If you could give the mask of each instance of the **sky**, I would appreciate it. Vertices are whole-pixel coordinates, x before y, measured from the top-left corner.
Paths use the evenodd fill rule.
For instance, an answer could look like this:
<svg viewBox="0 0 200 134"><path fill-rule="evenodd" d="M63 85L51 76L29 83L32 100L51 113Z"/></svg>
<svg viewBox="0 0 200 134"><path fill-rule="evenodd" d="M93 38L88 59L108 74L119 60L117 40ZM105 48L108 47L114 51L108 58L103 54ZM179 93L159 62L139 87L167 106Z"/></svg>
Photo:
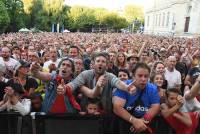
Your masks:
<svg viewBox="0 0 200 134"><path fill-rule="evenodd" d="M72 6L75 5L81 5L91 7L101 7L111 10L123 10L125 5L131 4L135 4L143 6L144 8L148 8L152 3L152 0L65 0L65 4Z"/></svg>

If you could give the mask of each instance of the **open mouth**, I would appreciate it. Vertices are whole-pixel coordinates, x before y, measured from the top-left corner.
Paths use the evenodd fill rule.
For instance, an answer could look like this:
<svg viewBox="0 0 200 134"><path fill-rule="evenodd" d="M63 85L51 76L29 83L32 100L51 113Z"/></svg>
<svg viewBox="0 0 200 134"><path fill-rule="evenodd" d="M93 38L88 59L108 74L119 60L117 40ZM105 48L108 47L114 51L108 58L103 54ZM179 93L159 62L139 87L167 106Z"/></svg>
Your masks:
<svg viewBox="0 0 200 134"><path fill-rule="evenodd" d="M62 70L62 73L68 73L64 70Z"/></svg>
<svg viewBox="0 0 200 134"><path fill-rule="evenodd" d="M99 70L103 69L101 68L103 67L99 67Z"/></svg>

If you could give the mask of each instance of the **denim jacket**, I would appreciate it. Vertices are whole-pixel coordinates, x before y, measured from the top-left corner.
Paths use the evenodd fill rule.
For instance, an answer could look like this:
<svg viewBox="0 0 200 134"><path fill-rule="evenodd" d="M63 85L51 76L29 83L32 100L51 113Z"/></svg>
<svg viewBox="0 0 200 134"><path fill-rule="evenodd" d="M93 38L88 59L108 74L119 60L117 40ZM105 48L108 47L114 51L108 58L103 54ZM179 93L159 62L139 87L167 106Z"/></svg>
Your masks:
<svg viewBox="0 0 200 134"><path fill-rule="evenodd" d="M58 84L56 80L57 73L56 72L52 72L51 75L51 80L47 83L46 84L45 92L45 96L42 107L42 112L49 113L55 101L57 92L57 88ZM68 114L69 113L75 113L76 111L72 106L70 103L69 99L65 93L64 99L65 101L65 105L67 109Z"/></svg>

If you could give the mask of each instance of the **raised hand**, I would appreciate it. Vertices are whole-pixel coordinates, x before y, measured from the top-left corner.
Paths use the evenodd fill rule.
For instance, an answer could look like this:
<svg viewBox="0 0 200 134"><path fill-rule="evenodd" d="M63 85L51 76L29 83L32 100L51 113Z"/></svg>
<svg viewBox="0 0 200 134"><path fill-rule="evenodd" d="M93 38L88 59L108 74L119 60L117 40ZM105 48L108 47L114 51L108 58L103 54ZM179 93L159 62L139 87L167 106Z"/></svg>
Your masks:
<svg viewBox="0 0 200 134"><path fill-rule="evenodd" d="M6 95L10 97L12 97L14 94L14 90L10 87L9 86L4 89Z"/></svg>
<svg viewBox="0 0 200 134"><path fill-rule="evenodd" d="M107 81L107 79L105 75L101 75L98 79L97 83L96 84L97 89L98 88L102 88L106 85Z"/></svg>
<svg viewBox="0 0 200 134"><path fill-rule="evenodd" d="M177 103L175 103L179 106L182 106L184 102L184 100L182 96L180 95L178 95L177 99Z"/></svg>
<svg viewBox="0 0 200 134"><path fill-rule="evenodd" d="M31 71L32 73L36 73L40 71L41 69L40 65L38 64L40 63L35 62L31 64Z"/></svg>
<svg viewBox="0 0 200 134"><path fill-rule="evenodd" d="M136 93L137 89L135 85L136 81L133 81L132 83L128 85L127 89L130 94L132 94Z"/></svg>
<svg viewBox="0 0 200 134"><path fill-rule="evenodd" d="M50 64L48 68L49 68L49 72L55 71L57 69L55 64L53 63L51 64Z"/></svg>
<svg viewBox="0 0 200 134"><path fill-rule="evenodd" d="M64 95L66 91L64 80L63 78L61 81L61 83L62 84L58 85L57 90L57 94L60 95Z"/></svg>

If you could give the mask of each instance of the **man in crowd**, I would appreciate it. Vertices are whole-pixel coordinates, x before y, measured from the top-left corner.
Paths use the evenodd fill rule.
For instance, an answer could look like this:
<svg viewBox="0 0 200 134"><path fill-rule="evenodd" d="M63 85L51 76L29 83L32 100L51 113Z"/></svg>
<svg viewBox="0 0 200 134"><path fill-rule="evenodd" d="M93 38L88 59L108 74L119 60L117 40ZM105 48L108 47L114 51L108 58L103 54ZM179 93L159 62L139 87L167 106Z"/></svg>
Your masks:
<svg viewBox="0 0 200 134"><path fill-rule="evenodd" d="M1 53L1 55L6 66L6 70L5 75L6 73L6 78L12 78L13 74L14 68L18 63L18 61L12 58L11 57L11 53L9 48L7 47L3 47Z"/></svg>
<svg viewBox="0 0 200 134"><path fill-rule="evenodd" d="M180 72L179 72L175 69L176 61L176 57L174 56L169 56L167 59L167 66L165 70L165 74L163 75L165 75L165 79L166 79L168 83L168 87L166 88L172 88L176 87L180 89L181 87L181 76Z"/></svg>
<svg viewBox="0 0 200 134"><path fill-rule="evenodd" d="M137 63L132 72L133 74L132 78L135 78L131 81L126 81L126 84L134 83L134 84L136 88L136 93L132 94L130 94L127 92L122 91L118 89L115 91L113 99L113 109L114 113L129 123L130 128L126 128L126 133L130 132L129 131L129 130L138 133L142 132L147 131L151 132L151 129L147 127L151 121L154 117L159 111L160 105L160 99L158 94L157 87L149 83L148 82L149 77L150 73L150 68L144 63Z"/></svg>

